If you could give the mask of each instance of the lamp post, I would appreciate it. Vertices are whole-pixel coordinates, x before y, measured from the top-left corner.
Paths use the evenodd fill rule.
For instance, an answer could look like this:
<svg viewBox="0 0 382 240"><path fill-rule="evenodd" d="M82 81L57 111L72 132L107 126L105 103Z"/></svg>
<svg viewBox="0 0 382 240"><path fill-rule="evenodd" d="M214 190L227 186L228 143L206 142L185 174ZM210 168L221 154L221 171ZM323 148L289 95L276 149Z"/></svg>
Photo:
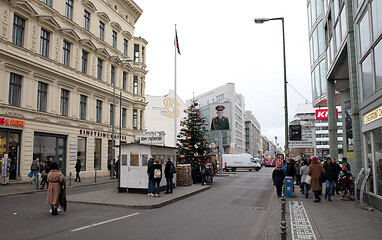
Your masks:
<svg viewBox="0 0 382 240"><path fill-rule="evenodd" d="M279 17L281 18L257 18L254 20L256 24L261 24L268 21L277 20L281 20L282 22L283 45L283 53L284 73L284 97L285 125L285 152L287 157L289 152L288 132L288 114L287 95L287 87L286 68L286 64L285 45L285 40L284 21L284 17Z"/></svg>
<svg viewBox="0 0 382 240"><path fill-rule="evenodd" d="M111 160L112 162L110 163L111 179L114 179L114 167L115 151L114 131L115 127L115 84L116 66L119 62L120 63L132 61L132 59L131 58L128 58L124 59L118 60L113 63L113 70L114 70L112 74L114 75L112 76L113 82L113 99L112 120L112 155Z"/></svg>

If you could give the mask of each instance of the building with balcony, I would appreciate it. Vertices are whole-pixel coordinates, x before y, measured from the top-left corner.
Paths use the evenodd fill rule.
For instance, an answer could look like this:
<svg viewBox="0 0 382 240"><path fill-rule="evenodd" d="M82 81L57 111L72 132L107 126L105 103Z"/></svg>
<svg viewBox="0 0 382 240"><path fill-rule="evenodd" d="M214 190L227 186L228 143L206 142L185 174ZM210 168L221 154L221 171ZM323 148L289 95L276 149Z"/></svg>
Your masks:
<svg viewBox="0 0 382 240"><path fill-rule="evenodd" d="M112 137L119 145L119 138L123 142L132 142L135 136L143 132L144 127L146 58L147 40L134 36L134 26L143 12L132 0L115 1L93 0L76 0L54 1L43 0L15 1L11 0L1 2L0 8L2 19L0 23L0 109L0 158L8 157L10 164L10 179L26 180L33 159L38 158L43 162L49 158L58 163L60 170L66 175L75 171L74 167L77 159L81 159L83 176L94 176L94 171L98 171L97 175L108 175L108 163L112 158ZM112 133L113 123L115 127L114 137Z"/></svg>

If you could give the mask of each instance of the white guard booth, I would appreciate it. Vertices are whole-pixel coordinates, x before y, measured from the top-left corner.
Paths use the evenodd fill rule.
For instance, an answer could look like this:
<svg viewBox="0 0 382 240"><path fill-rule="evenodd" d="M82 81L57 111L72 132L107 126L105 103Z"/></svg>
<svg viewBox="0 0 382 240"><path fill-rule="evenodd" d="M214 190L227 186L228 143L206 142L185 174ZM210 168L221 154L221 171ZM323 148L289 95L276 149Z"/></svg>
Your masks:
<svg viewBox="0 0 382 240"><path fill-rule="evenodd" d="M162 178L160 184L161 187L166 185L166 181L164 172L166 161L165 159L169 158L175 165L176 155L176 148L172 147L152 145L141 144L137 143L129 143L125 144L121 144L121 157L120 161L121 166L120 177L120 187L119 192L124 192L132 190L148 190L148 182L147 165L148 159L152 157L153 153L157 155L156 158L160 159L162 166ZM175 175L173 179L174 183L174 186L176 186L176 179Z"/></svg>

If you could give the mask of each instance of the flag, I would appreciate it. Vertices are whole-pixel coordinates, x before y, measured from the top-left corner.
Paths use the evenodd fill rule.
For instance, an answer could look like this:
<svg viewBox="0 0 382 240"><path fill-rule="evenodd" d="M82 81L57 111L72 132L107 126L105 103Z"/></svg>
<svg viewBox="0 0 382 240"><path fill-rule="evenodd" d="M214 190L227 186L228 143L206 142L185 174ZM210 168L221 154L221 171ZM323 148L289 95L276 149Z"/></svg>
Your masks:
<svg viewBox="0 0 382 240"><path fill-rule="evenodd" d="M177 50L179 54L180 55L181 55L179 45L177 34L177 30L175 28L175 35L174 44L177 49Z"/></svg>

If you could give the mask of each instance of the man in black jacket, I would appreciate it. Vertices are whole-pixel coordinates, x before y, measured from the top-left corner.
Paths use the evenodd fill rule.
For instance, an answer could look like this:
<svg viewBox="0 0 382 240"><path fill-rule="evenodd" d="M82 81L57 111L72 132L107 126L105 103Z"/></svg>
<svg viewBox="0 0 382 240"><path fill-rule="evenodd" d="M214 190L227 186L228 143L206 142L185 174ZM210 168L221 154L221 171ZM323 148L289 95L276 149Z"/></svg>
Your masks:
<svg viewBox="0 0 382 240"><path fill-rule="evenodd" d="M332 162L331 158L329 157L327 157L326 161L323 165L323 167L325 170L326 189L325 196L325 200L327 197L328 201L331 201L331 197L334 185L334 183L337 178L337 171L336 167Z"/></svg>
<svg viewBox="0 0 382 240"><path fill-rule="evenodd" d="M166 161L165 170L166 186L166 190L165 194L172 193L173 193L173 174L172 170L173 164L170 159L171 158L167 158Z"/></svg>
<svg viewBox="0 0 382 240"><path fill-rule="evenodd" d="M295 178L295 166L294 162L292 158L288 158L287 161L286 167L285 176L290 177L292 177L292 183L294 183ZM294 191L294 184L293 185L293 193Z"/></svg>
<svg viewBox="0 0 382 240"><path fill-rule="evenodd" d="M152 157L148 160L147 168L148 180L148 196L153 196L154 194L154 181L153 183L151 175L153 171L154 157L155 159L156 155L155 153L152 153Z"/></svg>

